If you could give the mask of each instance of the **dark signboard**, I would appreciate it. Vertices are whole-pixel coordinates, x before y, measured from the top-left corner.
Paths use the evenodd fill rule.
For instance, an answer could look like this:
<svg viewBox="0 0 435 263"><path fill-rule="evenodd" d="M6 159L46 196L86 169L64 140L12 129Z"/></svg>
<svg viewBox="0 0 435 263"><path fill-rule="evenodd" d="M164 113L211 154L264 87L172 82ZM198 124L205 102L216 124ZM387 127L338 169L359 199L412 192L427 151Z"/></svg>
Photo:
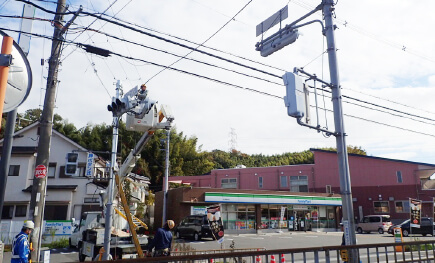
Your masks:
<svg viewBox="0 0 435 263"><path fill-rule="evenodd" d="M411 199L410 200L410 213L411 227L420 228L421 222L421 200Z"/></svg>
<svg viewBox="0 0 435 263"><path fill-rule="evenodd" d="M221 206L213 206L207 208L207 217L210 227L212 234L214 237L218 242L218 243L222 243L224 240L224 230L221 216L220 207Z"/></svg>

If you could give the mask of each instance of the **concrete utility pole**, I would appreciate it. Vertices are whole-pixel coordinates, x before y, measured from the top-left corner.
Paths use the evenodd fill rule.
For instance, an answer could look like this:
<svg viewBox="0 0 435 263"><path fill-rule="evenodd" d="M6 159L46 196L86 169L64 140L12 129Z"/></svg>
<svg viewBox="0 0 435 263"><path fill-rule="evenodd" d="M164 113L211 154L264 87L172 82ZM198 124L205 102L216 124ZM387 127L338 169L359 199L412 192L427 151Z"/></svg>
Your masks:
<svg viewBox="0 0 435 263"><path fill-rule="evenodd" d="M323 4L323 9L327 42L327 49L329 61L330 74L330 78L332 86L332 97L336 138L339 171L340 183L340 189L342 197L343 206L343 218L344 232L346 245L355 245L356 241L355 226L353 208L348 157L343 117L342 98L341 94L335 41L334 31L336 28L333 22L333 15L334 7L333 0L324 0ZM351 250L349 262L358 262L357 256L354 250Z"/></svg>
<svg viewBox="0 0 435 263"><path fill-rule="evenodd" d="M165 161L165 173L163 185L163 190L164 194L163 199L163 211L162 221L163 225L166 222L167 218L167 198L169 185L168 180L170 163L169 162L169 157L170 151L169 153L170 141L170 128L167 128L167 133L165 154L166 152Z"/></svg>
<svg viewBox="0 0 435 263"><path fill-rule="evenodd" d="M51 55L49 59L49 66L45 97L42 115L40 122L40 134L35 166L44 165L46 168L49 167L49 160L53 121L56 89L58 80L57 79L59 63L59 58L61 51L62 43L61 39L64 32L62 29L63 14L66 9L66 0L58 0L56 11L57 13L54 18L54 31L52 45ZM32 261L39 262L40 254L40 244L43 230L42 228L43 224L45 203L47 183L47 177L39 178L34 177L33 182L30 207L29 213L35 224L35 228L32 237L34 251L32 251Z"/></svg>

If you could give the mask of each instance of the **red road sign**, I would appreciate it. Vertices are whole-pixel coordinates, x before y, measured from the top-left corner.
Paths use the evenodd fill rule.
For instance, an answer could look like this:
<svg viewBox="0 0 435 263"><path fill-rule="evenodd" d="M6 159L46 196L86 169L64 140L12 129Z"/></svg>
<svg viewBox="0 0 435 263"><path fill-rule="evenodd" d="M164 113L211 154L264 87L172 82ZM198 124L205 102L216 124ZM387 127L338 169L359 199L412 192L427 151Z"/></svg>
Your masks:
<svg viewBox="0 0 435 263"><path fill-rule="evenodd" d="M39 165L35 168L35 172L34 174L36 178L44 178L46 175L47 170L45 166L43 165Z"/></svg>

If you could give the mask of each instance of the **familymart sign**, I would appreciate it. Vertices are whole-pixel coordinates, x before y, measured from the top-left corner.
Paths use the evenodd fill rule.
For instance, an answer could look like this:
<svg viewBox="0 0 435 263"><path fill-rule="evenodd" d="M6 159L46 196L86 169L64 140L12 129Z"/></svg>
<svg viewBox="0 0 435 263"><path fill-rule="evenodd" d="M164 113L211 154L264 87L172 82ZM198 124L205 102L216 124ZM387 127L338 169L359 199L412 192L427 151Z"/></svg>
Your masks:
<svg viewBox="0 0 435 263"><path fill-rule="evenodd" d="M205 192L205 202L233 203L245 203L268 204L282 204L305 205L325 205L340 206L342 205L342 201L340 197L332 197L310 196L284 195L258 194L227 193Z"/></svg>

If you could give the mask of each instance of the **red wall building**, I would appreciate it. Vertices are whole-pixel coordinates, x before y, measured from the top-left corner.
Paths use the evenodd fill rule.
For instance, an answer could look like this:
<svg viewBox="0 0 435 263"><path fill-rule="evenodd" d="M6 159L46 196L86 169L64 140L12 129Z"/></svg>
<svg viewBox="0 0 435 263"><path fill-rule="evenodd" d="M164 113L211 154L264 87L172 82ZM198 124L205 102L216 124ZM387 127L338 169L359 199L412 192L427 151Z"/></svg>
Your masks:
<svg viewBox="0 0 435 263"><path fill-rule="evenodd" d="M389 214L393 220L399 221L409 218L409 198L423 200L422 215L432 217L434 212L433 203L433 197L435 197L435 181L430 178L435 172L435 164L429 164L367 156L349 154L349 164L351 179L354 213L358 221L363 215L378 214ZM277 191L331 193L340 194L337 153L323 150L311 149L314 154L314 164L278 166L274 167L242 168L212 170L211 175L189 176L170 176L170 182L189 184L193 187L198 187L234 189L268 190Z"/></svg>

